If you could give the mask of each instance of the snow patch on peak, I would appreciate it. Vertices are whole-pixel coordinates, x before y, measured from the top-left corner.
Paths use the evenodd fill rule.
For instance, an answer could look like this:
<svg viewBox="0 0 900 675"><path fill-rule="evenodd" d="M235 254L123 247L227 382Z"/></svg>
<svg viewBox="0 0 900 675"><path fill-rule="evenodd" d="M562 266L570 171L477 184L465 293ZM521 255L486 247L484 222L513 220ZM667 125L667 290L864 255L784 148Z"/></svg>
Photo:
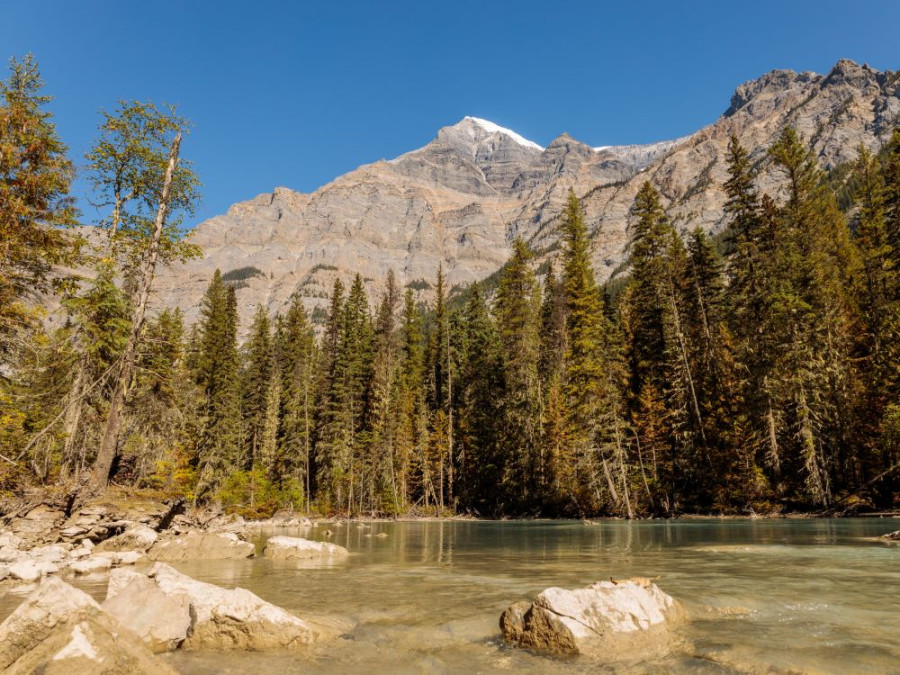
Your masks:
<svg viewBox="0 0 900 675"><path fill-rule="evenodd" d="M507 136L519 144L543 152L544 148L536 143L525 138L511 130L500 126L490 121L475 117L467 116L463 119L470 121L483 129L489 133L500 133Z"/></svg>

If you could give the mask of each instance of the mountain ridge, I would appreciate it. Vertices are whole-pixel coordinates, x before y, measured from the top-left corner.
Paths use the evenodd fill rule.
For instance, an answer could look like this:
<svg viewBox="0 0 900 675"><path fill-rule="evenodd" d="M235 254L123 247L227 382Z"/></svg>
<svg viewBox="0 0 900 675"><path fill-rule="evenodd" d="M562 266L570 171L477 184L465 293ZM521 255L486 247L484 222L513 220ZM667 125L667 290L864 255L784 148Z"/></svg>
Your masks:
<svg viewBox="0 0 900 675"><path fill-rule="evenodd" d="M760 165L760 188L776 191L779 178L765 163L764 150L788 123L807 139L826 168L852 159L860 142L875 150L900 120L900 77L841 59L827 75L778 69L737 86L724 113L714 122L685 137L643 145L592 147L562 133L544 147L488 120L468 116L439 130L432 142L395 158L362 165L308 194L281 187L231 206L226 213L203 222L189 236L205 250L202 258L171 269L160 284L157 302L181 307L190 323L197 317L202 295L215 267L224 271L253 266L264 272L248 280L238 291L243 326L260 302L272 312L283 311L293 293L300 293L309 312L324 306L336 276L346 279L359 271L374 297L389 269L393 269L402 285L414 284L422 295L441 264L452 287L486 278L504 264L515 236L521 236L544 256L552 255L555 242L554 224L570 187L583 199L598 277L606 280L623 261L628 243L628 212L639 185L648 179L659 189L669 209L683 225L714 231L722 227L724 152L731 133L738 135Z"/></svg>

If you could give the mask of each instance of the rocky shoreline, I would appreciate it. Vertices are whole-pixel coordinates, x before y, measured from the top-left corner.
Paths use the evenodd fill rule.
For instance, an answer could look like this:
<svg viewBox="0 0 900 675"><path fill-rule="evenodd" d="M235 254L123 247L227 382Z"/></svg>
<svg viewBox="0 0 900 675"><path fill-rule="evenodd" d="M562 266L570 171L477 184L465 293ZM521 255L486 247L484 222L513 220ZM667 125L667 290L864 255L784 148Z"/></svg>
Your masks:
<svg viewBox="0 0 900 675"><path fill-rule="evenodd" d="M156 655L172 650L297 650L347 634L355 626L345 618L307 619L269 603L243 588L226 589L188 577L167 564L199 560L241 560L261 556L271 560L342 562L351 556L347 549L330 542L283 535L287 531L316 532L318 539L329 539L335 530L349 525L349 519L312 519L285 512L267 520L251 521L215 510L189 511L181 501L120 494L106 496L78 506L40 502L19 510L0 521L0 588L29 596L0 626L0 671L14 673L165 673L176 672ZM672 628L688 617L680 604L647 578L600 581L580 589L547 588L530 602L515 602L499 618L500 633L507 644L538 652L613 661L635 651L664 654L671 644ZM92 575L109 580L105 599L101 604L67 582ZM355 523L365 537L387 537L362 520ZM261 553L249 538L257 538L270 533ZM900 531L879 538L887 543L900 540ZM583 520L584 525L598 525L598 520Z"/></svg>

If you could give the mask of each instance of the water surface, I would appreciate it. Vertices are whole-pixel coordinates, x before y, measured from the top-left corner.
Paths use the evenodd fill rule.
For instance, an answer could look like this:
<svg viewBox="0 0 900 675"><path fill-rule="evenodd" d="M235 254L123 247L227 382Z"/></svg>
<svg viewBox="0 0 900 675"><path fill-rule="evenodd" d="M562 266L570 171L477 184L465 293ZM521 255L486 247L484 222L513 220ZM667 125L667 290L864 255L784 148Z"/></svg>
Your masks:
<svg viewBox="0 0 900 675"><path fill-rule="evenodd" d="M665 659L647 660L637 654L627 662L603 666L608 672L897 672L900 667L900 614L897 610L897 593L900 588L900 547L872 541L872 537L900 528L897 519L731 520L710 519L671 521L603 521L596 525L560 521L500 522L416 522L328 525L277 532L338 543L351 550L349 561L321 567L263 559L175 564L192 577L229 587L240 586L303 616L340 616L352 620L356 626L346 637L313 648L309 653L173 653L165 657L183 673L389 673L598 672L598 663L578 658L557 660L502 645L498 627L499 615L514 601L529 599L548 586L579 587L608 577L659 576L658 585L686 606L691 620L678 630L672 652ZM84 580L83 587L99 597L105 593L103 580Z"/></svg>

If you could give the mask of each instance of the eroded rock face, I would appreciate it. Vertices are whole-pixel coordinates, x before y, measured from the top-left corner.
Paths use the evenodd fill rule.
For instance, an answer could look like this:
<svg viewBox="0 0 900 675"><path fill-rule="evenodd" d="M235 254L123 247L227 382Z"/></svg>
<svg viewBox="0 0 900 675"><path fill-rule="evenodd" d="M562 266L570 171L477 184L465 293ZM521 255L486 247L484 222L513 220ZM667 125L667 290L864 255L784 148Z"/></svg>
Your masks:
<svg viewBox="0 0 900 675"><path fill-rule="evenodd" d="M101 610L98 604L86 594L55 578L46 578L28 599L13 612L0 626L0 669L9 674L32 673L74 675L101 673L123 675L127 673L168 675L176 672L165 663L156 659L135 635Z"/></svg>
<svg viewBox="0 0 900 675"><path fill-rule="evenodd" d="M647 580L627 580L619 582L608 581L598 582L587 588L571 590L556 588L548 588L538 595L533 603L519 602L506 609L500 620L501 633L508 643L547 652L562 654L586 654L605 657L614 660L637 648L647 651L665 649L669 624L680 617L681 611L675 600Z"/></svg>
<svg viewBox="0 0 900 675"><path fill-rule="evenodd" d="M282 536L274 536L267 540L264 552L266 558L277 560L341 559L347 558L349 554L346 548L331 543L312 541L301 538Z"/></svg>
<svg viewBox="0 0 900 675"><path fill-rule="evenodd" d="M202 296L217 266L223 272L256 267L237 287L243 333L258 305L264 305L273 314L282 310L296 291L309 311L325 306L336 276L347 282L359 271L374 299L389 269L396 271L398 281L428 295L422 284L432 283L441 262L450 287L480 280L495 272L510 255L513 238L520 235L538 251L537 266L559 237L554 223L563 210L570 187L582 199L592 240L591 253L599 281L605 280L624 261L629 239L630 208L643 182L651 181L674 216L692 216L691 225L718 231L724 224L726 153L730 134L736 134L760 164L760 188L776 192L784 181L778 169L763 161L767 148L787 124L793 126L810 144L823 165L830 167L854 159L860 142L872 150L883 144L900 118L900 98L895 75L843 60L827 75L777 70L738 87L726 112L712 124L684 138L644 145L593 147L562 134L545 148L471 117L440 130L432 143L396 158L361 167L306 195L282 187L236 205L192 230L191 240L203 248L204 256L174 268L158 281L161 303L182 308L189 324L197 318Z"/></svg>
<svg viewBox="0 0 900 675"><path fill-rule="evenodd" d="M161 539L147 551L147 557L152 560L170 562L196 560L246 559L255 556L255 547L252 543L242 540L237 534L229 532L212 532L190 531L179 535Z"/></svg>

